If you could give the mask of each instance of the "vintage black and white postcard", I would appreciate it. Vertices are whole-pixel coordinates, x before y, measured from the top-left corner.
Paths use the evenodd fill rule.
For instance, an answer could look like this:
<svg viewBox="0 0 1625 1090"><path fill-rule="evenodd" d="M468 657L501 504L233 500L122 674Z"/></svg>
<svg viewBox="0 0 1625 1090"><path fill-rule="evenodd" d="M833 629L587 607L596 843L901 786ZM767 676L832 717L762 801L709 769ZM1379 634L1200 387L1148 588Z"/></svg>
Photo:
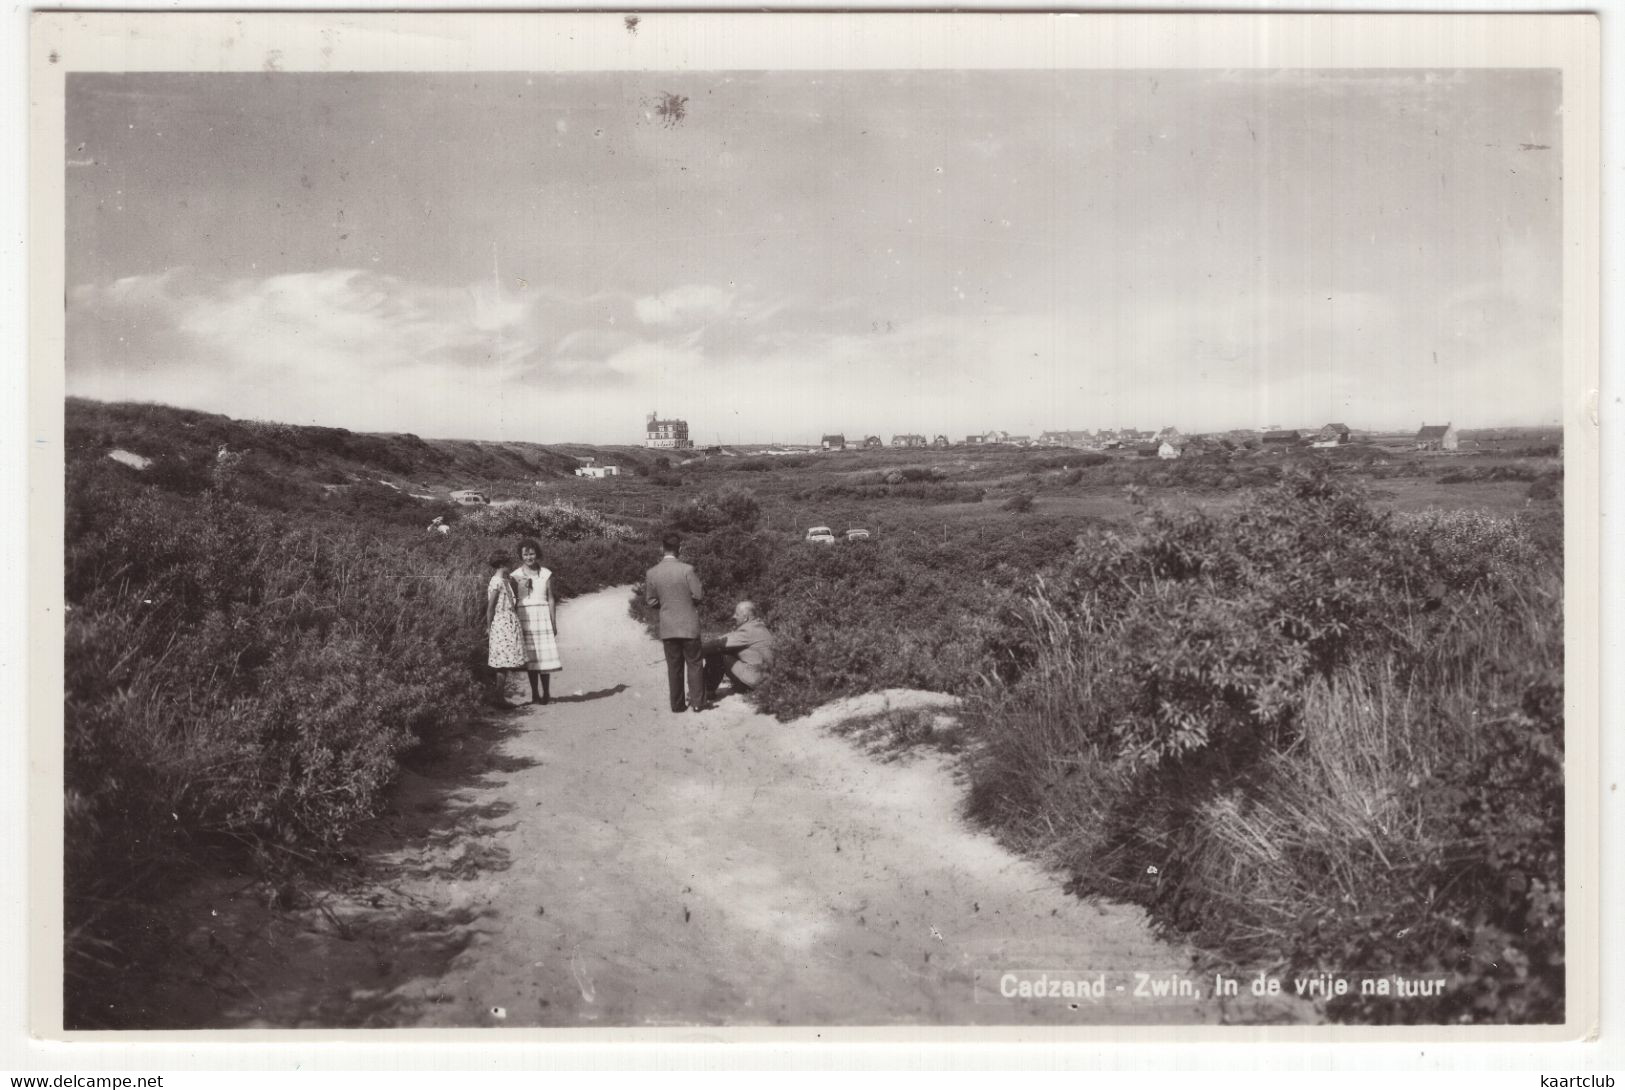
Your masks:
<svg viewBox="0 0 1625 1090"><path fill-rule="evenodd" d="M203 1029L272 1040L331 1030L464 1031L444 1038L814 1040L1221 1039L1266 1028L1278 1039L1575 1039L1596 1021L1597 325L1598 69L1592 18L705 14L41 14L34 35L33 659L38 1032L79 1037Z"/></svg>

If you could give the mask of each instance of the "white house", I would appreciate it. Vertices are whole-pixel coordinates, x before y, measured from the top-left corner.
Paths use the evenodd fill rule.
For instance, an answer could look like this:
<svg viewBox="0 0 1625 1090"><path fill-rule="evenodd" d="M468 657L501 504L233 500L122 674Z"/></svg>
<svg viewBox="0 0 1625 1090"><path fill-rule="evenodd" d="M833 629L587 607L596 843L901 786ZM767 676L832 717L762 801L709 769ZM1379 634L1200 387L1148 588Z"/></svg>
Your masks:
<svg viewBox="0 0 1625 1090"><path fill-rule="evenodd" d="M1318 431L1314 437L1311 446L1317 448L1323 448L1334 447L1348 444L1351 440L1351 431L1346 424L1333 422L1326 425Z"/></svg>
<svg viewBox="0 0 1625 1090"><path fill-rule="evenodd" d="M1423 425L1415 437L1415 450L1456 450L1459 446L1458 434L1452 424L1440 425Z"/></svg>

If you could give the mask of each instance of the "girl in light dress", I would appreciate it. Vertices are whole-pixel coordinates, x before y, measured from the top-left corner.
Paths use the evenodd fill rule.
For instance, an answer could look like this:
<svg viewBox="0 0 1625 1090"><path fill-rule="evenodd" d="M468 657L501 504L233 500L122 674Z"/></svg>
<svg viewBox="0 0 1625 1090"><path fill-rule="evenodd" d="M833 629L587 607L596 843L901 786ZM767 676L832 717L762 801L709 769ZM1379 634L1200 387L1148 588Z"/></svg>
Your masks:
<svg viewBox="0 0 1625 1090"><path fill-rule="evenodd" d="M494 686L489 699L501 706L508 707L503 691L505 671L523 668L526 664L522 628L514 582L505 570L509 559L503 554L492 554L489 560L493 573L488 583L485 615L488 638L488 664L492 669Z"/></svg>
<svg viewBox="0 0 1625 1090"><path fill-rule="evenodd" d="M562 669L557 640L557 600L550 571L541 566L541 547L535 540L527 539L519 543L519 555L523 563L510 574L516 588L524 658L532 693L532 703L545 705L550 701L549 674Z"/></svg>

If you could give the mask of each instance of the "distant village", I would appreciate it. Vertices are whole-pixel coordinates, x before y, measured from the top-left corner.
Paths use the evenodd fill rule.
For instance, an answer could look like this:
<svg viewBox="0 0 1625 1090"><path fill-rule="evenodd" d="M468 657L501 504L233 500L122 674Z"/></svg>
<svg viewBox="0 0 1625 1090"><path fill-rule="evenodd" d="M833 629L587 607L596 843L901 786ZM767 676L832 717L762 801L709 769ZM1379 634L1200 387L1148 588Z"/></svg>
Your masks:
<svg viewBox="0 0 1625 1090"><path fill-rule="evenodd" d="M1063 447L1098 450L1130 450L1140 455L1169 458L1216 449L1275 447L1334 447L1351 443L1356 433L1345 423L1329 423L1317 428L1287 428L1237 429L1213 433L1186 433L1170 425L1153 432L1133 428L1043 431L1036 437L999 430L971 434L955 439L943 434L894 433L889 440L878 434L850 438L840 433L824 434L817 448L797 447L795 453L811 449L834 452L852 449L987 447ZM652 412L647 418L645 444L649 448L694 450L687 420L662 419ZM1413 436L1416 450L1457 450L1461 444L1455 427L1449 423L1438 425L1423 424Z"/></svg>
<svg viewBox="0 0 1625 1090"><path fill-rule="evenodd" d="M774 444L696 448L687 420L661 417L654 411L646 417L644 447L687 455L694 453L744 453L773 456L883 449L1050 448L1127 452L1139 457L1171 459L1245 451L1336 448L1355 442L1357 434L1348 425L1334 422L1315 428L1272 427L1188 434L1170 425L1153 432L1131 428L1043 431L1036 437L996 430L953 438L945 434L893 433L889 439L877 434L849 438L841 433L824 434L818 445ZM1391 433L1383 436L1387 445L1400 438L1420 451L1456 451L1473 445L1460 439L1454 424L1424 424L1407 440ZM620 476L620 468L586 459L575 475L590 478Z"/></svg>

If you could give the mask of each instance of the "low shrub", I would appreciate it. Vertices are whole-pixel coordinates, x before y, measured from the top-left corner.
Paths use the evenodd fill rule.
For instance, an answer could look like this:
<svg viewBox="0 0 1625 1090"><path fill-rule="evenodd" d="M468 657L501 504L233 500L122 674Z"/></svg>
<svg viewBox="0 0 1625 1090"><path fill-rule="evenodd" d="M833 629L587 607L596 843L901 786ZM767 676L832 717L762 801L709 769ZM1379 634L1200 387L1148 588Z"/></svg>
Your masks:
<svg viewBox="0 0 1625 1090"><path fill-rule="evenodd" d="M670 529L687 534L704 534L726 527L747 532L755 528L761 518L761 506L754 493L748 489L726 485L716 491L668 506L662 512L662 521Z"/></svg>
<svg viewBox="0 0 1625 1090"><path fill-rule="evenodd" d="M722 468L727 471L737 472L758 473L800 469L815 464L815 456L802 454L803 455L763 455L726 459L721 462Z"/></svg>
<svg viewBox="0 0 1625 1090"><path fill-rule="evenodd" d="M192 496L130 479L104 460L69 463L65 565L65 896L71 1021L82 1019L109 982L91 951L133 941L107 907L139 905L208 860L278 874L329 854L378 806L408 750L454 734L476 707L486 652L482 613L489 552L513 552L514 538L477 533L485 509L471 511L450 535L424 533L417 516L404 528L389 517L397 501L294 518L209 491ZM562 596L638 579L648 562L647 545L590 510L555 504L541 509L539 524L574 540L544 539L544 561L556 571ZM537 526L520 511L523 534Z"/></svg>
<svg viewBox="0 0 1625 1090"><path fill-rule="evenodd" d="M421 528L438 515L449 518L456 518L458 509L450 503L422 500L404 491L373 480L364 480L337 491L326 504L333 513L362 524L385 524L402 528L410 527ZM257 507L266 506L260 494L243 495L240 491L236 497Z"/></svg>
<svg viewBox="0 0 1625 1090"><path fill-rule="evenodd" d="M1283 964L1299 970L1457 974L1444 997L1384 1004L1350 999L1330 1005L1335 1018L1394 1021L1542 1021L1562 1017L1561 573L1515 521L1433 512L1403 520L1375 512L1359 493L1323 473L1291 477L1222 518L1154 511L1135 535L1093 541L1036 585L1012 616L998 680L977 692L964 722L974 738L972 810L1016 843L1068 867L1079 891L1132 899L1235 964Z"/></svg>
<svg viewBox="0 0 1625 1090"><path fill-rule="evenodd" d="M1559 498L1562 492L1562 473L1545 473L1532 480L1526 493L1527 499L1539 501L1547 501Z"/></svg>
<svg viewBox="0 0 1625 1090"><path fill-rule="evenodd" d="M1452 590L1468 589L1487 579L1512 577L1537 559L1538 550L1525 524L1474 510L1432 510L1396 518L1396 526L1420 552L1426 570Z"/></svg>
<svg viewBox="0 0 1625 1090"><path fill-rule="evenodd" d="M165 842L205 831L273 843L322 843L341 836L351 820L369 811L403 747L461 719L473 693L465 649L479 644L473 572L460 579L422 563L431 558L338 528L289 529L251 508L212 498L192 504L147 492L103 511L100 528L71 543L67 553L67 688L70 810L93 827L71 831L68 842L100 859L126 836L161 851Z"/></svg>
<svg viewBox="0 0 1625 1090"><path fill-rule="evenodd" d="M1215 453L1210 455L1189 456L1173 461L1097 454L1066 472L1061 480L1066 485L1083 484L1116 487L1130 485L1202 491L1232 491L1240 487L1266 486L1278 482L1284 470L1280 464L1256 461L1234 453ZM1327 459L1308 459L1310 465L1321 464L1334 473L1343 467Z"/></svg>
<svg viewBox="0 0 1625 1090"><path fill-rule="evenodd" d="M867 479L872 483L893 485L907 483L937 483L947 478L941 467L908 466L889 469L868 475Z"/></svg>
<svg viewBox="0 0 1625 1090"><path fill-rule="evenodd" d="M891 542L870 542L866 548L797 547L779 552L767 568L755 600L764 605L779 645L773 674L759 692L758 704L781 719L802 714L832 699L882 688L899 687L951 692L963 692L989 664L985 644L995 631L1000 591L975 584L959 573L927 567Z"/></svg>
<svg viewBox="0 0 1625 1090"><path fill-rule="evenodd" d="M1441 475L1438 479L1441 484L1450 484L1511 481L1516 482L1527 482L1535 480L1540 473L1536 468L1528 465L1511 464L1488 466L1470 466L1449 471Z"/></svg>
<svg viewBox="0 0 1625 1090"><path fill-rule="evenodd" d="M634 528L612 521L597 511L562 500L554 500L544 504L525 501L469 509L462 519L460 528L478 534L495 537L513 537L532 536L559 542L577 542L594 538L609 541L632 541L640 536Z"/></svg>
<svg viewBox="0 0 1625 1090"><path fill-rule="evenodd" d="M1105 465L1111 460L1108 455L1095 451L1077 449L1041 454L1030 454L1022 457L1022 467L1030 471L1036 471L1060 469L1084 468Z"/></svg>
<svg viewBox="0 0 1625 1090"><path fill-rule="evenodd" d="M999 662L998 642L1007 630L999 617L1032 570L1066 553L1078 529L1075 520L1048 520L1036 515L1015 527L1004 520L942 538L896 533L866 542L824 548L763 531L743 532L728 528L684 540L684 556L698 569L707 592L703 611L712 629L731 627L730 612L739 599L755 600L778 639L775 671L756 697L761 708L784 719L800 715L832 699L888 687L904 687L963 693Z"/></svg>
<svg viewBox="0 0 1625 1090"><path fill-rule="evenodd" d="M871 502L893 499L908 499L934 503L979 503L985 498L986 489L975 485L948 482L936 483L915 481L892 484L879 483L867 484L827 484L795 493L795 499L805 502L816 502L836 500L853 500Z"/></svg>
<svg viewBox="0 0 1625 1090"><path fill-rule="evenodd" d="M1519 457L1561 457L1563 453L1561 443L1539 443L1522 445L1507 453Z"/></svg>
<svg viewBox="0 0 1625 1090"><path fill-rule="evenodd" d="M201 458L188 459L181 455L165 455L157 458L145 473L152 484L169 491L187 495L197 495L208 489L212 483L209 463Z"/></svg>

